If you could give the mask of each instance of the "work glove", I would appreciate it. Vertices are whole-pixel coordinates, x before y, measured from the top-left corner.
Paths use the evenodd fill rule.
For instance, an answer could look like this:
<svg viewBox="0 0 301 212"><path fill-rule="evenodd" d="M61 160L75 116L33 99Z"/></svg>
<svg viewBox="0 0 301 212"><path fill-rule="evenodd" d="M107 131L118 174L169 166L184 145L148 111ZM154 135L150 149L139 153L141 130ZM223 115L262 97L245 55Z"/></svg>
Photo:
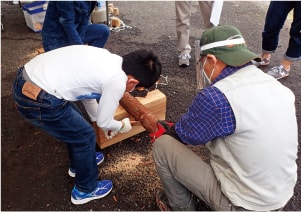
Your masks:
<svg viewBox="0 0 301 212"><path fill-rule="evenodd" d="M132 126L130 122L129 118L125 118L121 120L122 124L122 128L118 131L121 133L125 133L129 132L132 128Z"/></svg>
<svg viewBox="0 0 301 212"><path fill-rule="evenodd" d="M157 126L158 130L155 132L148 135L151 137L151 141L152 143L158 138L164 134L168 129L174 125L174 123L165 121L166 120L160 120L157 122Z"/></svg>
<svg viewBox="0 0 301 212"><path fill-rule="evenodd" d="M118 131L112 131L110 130L105 132L105 135L107 139L112 139L116 134L121 133L125 133L129 132L132 128L132 126L130 122L129 118L125 118L121 120L122 124L122 126L120 130Z"/></svg>

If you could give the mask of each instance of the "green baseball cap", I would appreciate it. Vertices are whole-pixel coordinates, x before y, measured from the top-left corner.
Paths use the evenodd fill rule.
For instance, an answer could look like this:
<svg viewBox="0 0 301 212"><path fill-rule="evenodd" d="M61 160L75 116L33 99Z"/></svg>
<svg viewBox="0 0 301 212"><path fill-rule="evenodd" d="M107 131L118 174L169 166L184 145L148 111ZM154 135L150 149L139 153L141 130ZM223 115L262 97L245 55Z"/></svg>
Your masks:
<svg viewBox="0 0 301 212"><path fill-rule="evenodd" d="M254 53L247 49L247 46L243 37L240 31L236 27L229 25L220 25L211 28L203 32L200 40L201 56L209 54L213 55L226 64L230 66L236 67L241 66L252 60L260 60L260 56Z"/></svg>

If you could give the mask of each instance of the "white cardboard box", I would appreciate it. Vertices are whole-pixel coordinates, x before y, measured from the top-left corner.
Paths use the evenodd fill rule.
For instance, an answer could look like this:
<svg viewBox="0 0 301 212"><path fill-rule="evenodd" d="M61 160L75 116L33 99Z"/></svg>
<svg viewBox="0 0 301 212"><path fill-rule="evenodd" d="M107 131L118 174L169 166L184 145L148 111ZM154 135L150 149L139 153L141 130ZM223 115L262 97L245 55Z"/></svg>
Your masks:
<svg viewBox="0 0 301 212"><path fill-rule="evenodd" d="M27 26L35 32L40 32L42 29L43 24L46 12L47 6L47 1L34 1L36 2L25 4L23 4L22 7L26 23Z"/></svg>

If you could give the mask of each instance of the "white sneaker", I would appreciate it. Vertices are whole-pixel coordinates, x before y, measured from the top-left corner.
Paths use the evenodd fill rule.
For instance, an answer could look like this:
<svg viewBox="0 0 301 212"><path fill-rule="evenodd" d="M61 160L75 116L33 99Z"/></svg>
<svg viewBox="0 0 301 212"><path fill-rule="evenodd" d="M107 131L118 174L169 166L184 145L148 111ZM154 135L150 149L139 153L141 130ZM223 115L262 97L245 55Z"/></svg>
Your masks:
<svg viewBox="0 0 301 212"><path fill-rule="evenodd" d="M277 80L282 78L285 77L289 76L289 71L285 70L284 66L282 65L277 65L279 66L275 66L270 69L267 73L268 74L272 76L276 79L277 79Z"/></svg>
<svg viewBox="0 0 301 212"><path fill-rule="evenodd" d="M182 67L188 67L189 65L189 60L191 57L189 53L183 53L179 55L179 66Z"/></svg>

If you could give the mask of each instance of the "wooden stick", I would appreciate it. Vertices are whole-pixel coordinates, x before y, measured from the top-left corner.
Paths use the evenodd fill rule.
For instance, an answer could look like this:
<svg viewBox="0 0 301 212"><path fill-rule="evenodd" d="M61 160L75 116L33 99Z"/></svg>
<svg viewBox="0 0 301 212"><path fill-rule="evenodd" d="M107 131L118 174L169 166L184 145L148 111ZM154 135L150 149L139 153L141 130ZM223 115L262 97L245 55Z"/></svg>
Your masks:
<svg viewBox="0 0 301 212"><path fill-rule="evenodd" d="M122 98L119 103L129 114L133 116L136 121L141 121L142 126L148 131L151 133L153 133L157 131L157 122L158 120L154 114L150 111L134 97L130 94L127 92L126 91L124 95Z"/></svg>

